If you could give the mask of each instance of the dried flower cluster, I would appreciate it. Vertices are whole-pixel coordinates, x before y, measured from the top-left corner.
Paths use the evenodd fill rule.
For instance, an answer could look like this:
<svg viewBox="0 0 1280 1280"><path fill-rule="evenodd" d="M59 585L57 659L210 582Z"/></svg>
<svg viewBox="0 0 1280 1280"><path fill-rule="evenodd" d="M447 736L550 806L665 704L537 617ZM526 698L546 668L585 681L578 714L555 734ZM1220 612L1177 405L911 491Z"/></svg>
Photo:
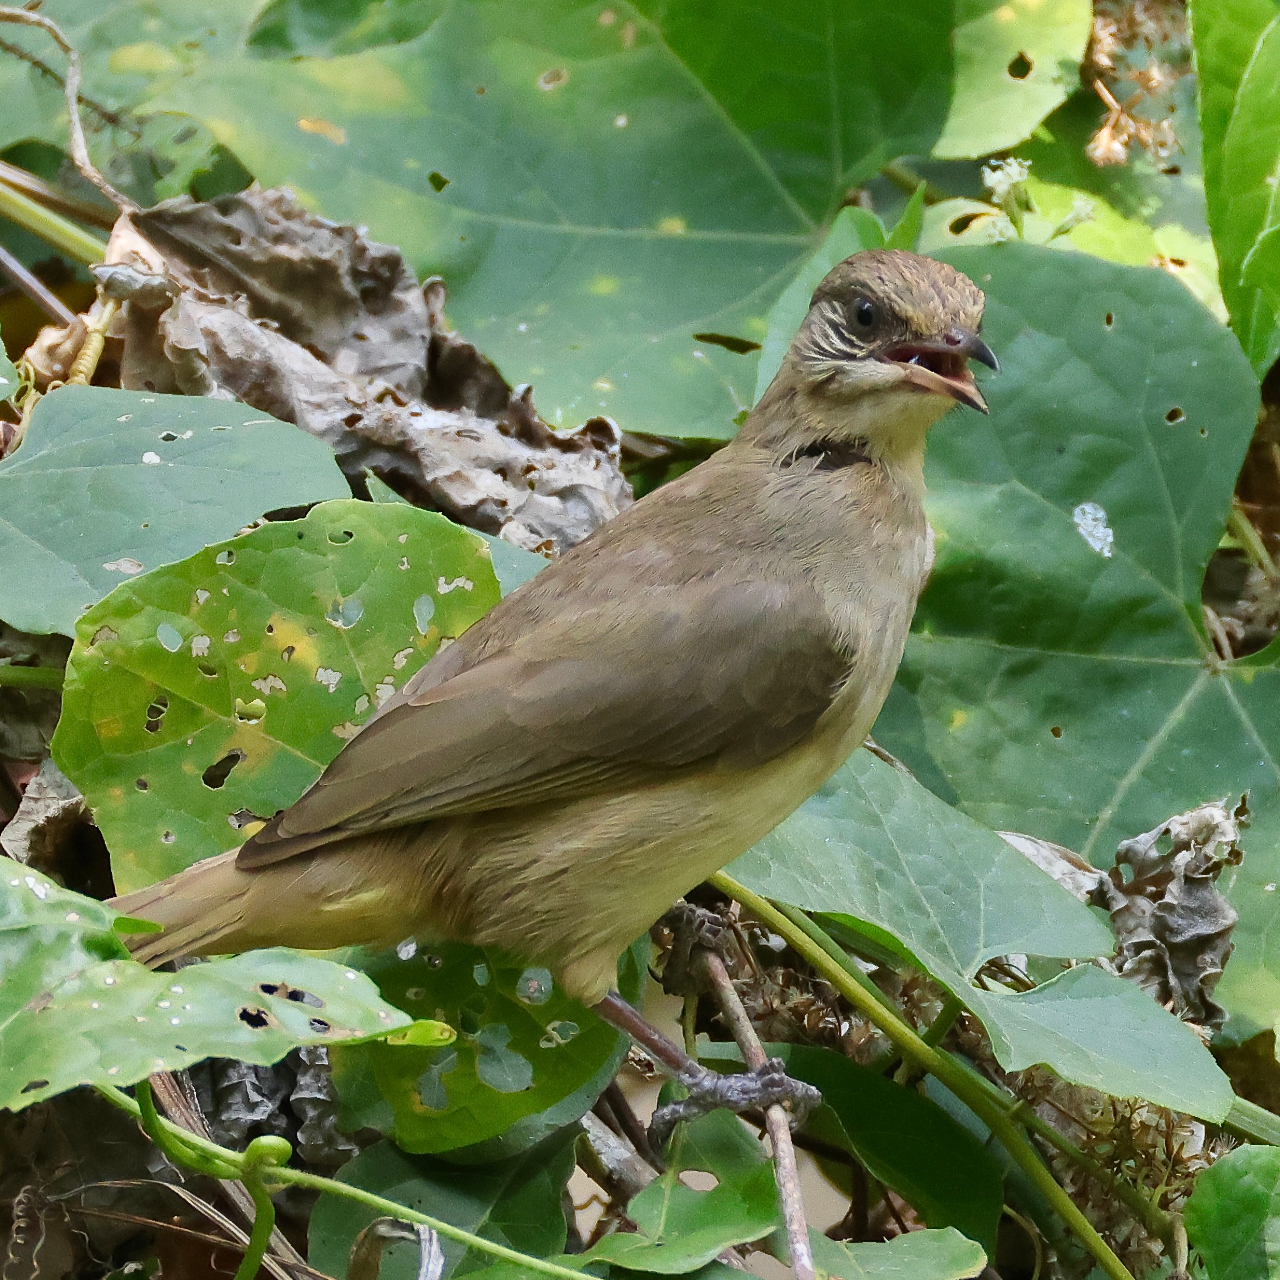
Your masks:
<svg viewBox="0 0 1280 1280"><path fill-rule="evenodd" d="M1102 123L1086 149L1089 158L1098 166L1126 164L1130 146L1135 144L1157 160L1166 160L1180 148L1174 120L1174 88L1191 69L1185 5L1178 0L1098 0L1090 45L1080 72L1086 84L1091 84L1107 109Z"/></svg>

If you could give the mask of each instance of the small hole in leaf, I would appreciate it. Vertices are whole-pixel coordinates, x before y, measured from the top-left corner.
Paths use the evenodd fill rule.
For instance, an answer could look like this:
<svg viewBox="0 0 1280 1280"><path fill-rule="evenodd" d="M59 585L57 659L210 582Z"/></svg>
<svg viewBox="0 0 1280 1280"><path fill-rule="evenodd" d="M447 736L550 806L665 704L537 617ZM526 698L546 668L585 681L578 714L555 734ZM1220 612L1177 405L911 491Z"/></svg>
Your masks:
<svg viewBox="0 0 1280 1280"><path fill-rule="evenodd" d="M281 653L282 660L286 662L290 661L295 651L295 646L289 645L284 648Z"/></svg>
<svg viewBox="0 0 1280 1280"><path fill-rule="evenodd" d="M308 991L294 988L287 991L286 998L297 1003L302 1003L315 1008L324 1008L324 1003L319 997Z"/></svg>
<svg viewBox="0 0 1280 1280"><path fill-rule="evenodd" d="M1012 79L1020 81L1027 79L1033 69L1033 63L1024 53L1020 52L1010 62L1007 67L1007 72Z"/></svg>
<svg viewBox="0 0 1280 1280"><path fill-rule="evenodd" d="M259 990L264 994L270 996L277 995L281 989L281 985L277 983L265 982L259 984Z"/></svg>
<svg viewBox="0 0 1280 1280"><path fill-rule="evenodd" d="M538 88L545 91L551 91L561 86L569 80L569 72L563 68L553 68L543 73L537 78L536 83Z"/></svg>
<svg viewBox="0 0 1280 1280"><path fill-rule="evenodd" d="M328 536L328 541L335 545L341 545L350 542L354 536L353 532L348 530L330 532Z"/></svg>
<svg viewBox="0 0 1280 1280"><path fill-rule="evenodd" d="M239 1010L238 1015L239 1020L253 1029L261 1029L267 1027L271 1020L267 1012L259 1008L244 1006Z"/></svg>
<svg viewBox="0 0 1280 1280"><path fill-rule="evenodd" d="M177 434L167 430L159 434L159 439L166 442L172 442L177 440L178 438Z"/></svg>
<svg viewBox="0 0 1280 1280"><path fill-rule="evenodd" d="M1182 173L1180 165L1174 164L1162 168L1161 172L1166 175L1171 176L1178 176Z"/></svg>
<svg viewBox="0 0 1280 1280"><path fill-rule="evenodd" d="M428 175L428 180L433 189L438 193L442 191L449 185L451 180L446 177L437 171L431 171Z"/></svg>
<svg viewBox="0 0 1280 1280"><path fill-rule="evenodd" d="M1179 407L1175 406L1168 411L1165 416L1166 422L1172 425L1179 423L1185 420L1185 412Z"/></svg>
<svg viewBox="0 0 1280 1280"><path fill-rule="evenodd" d="M256 822L261 822L265 820L247 808L242 808L228 815L228 823L235 830L242 830L250 824Z"/></svg>
<svg viewBox="0 0 1280 1280"><path fill-rule="evenodd" d="M761 349L761 344L745 338L713 332L703 332L693 334L694 341L720 346L736 354L748 354Z"/></svg>
<svg viewBox="0 0 1280 1280"><path fill-rule="evenodd" d="M218 672L214 666L199 661L196 665L201 674L209 678L217 678Z"/></svg>
<svg viewBox="0 0 1280 1280"><path fill-rule="evenodd" d="M211 789L218 789L222 787L233 769L246 758L245 752L239 749L233 749L216 762L208 767L202 774L202 782Z"/></svg>
<svg viewBox="0 0 1280 1280"><path fill-rule="evenodd" d="M1112 329L1114 322L1114 317L1113 313L1109 312L1104 317L1104 326L1108 329Z"/></svg>
<svg viewBox="0 0 1280 1280"><path fill-rule="evenodd" d="M163 832L161 837L162 843L169 844L174 843L176 838L173 832L167 830Z"/></svg>
<svg viewBox="0 0 1280 1280"><path fill-rule="evenodd" d="M146 792L149 788L148 781L144 778L138 778L135 782L135 786L138 791Z"/></svg>
<svg viewBox="0 0 1280 1280"><path fill-rule="evenodd" d="M265 630L266 634L270 635L274 633L274 626L271 624L267 624Z"/></svg>
<svg viewBox="0 0 1280 1280"><path fill-rule="evenodd" d="M187 1047L183 1045L176 1043L174 1047L176 1051L184 1053L187 1052Z"/></svg>
<svg viewBox="0 0 1280 1280"><path fill-rule="evenodd" d="M948 223L948 231L954 235L961 235L975 222L984 215L976 211L959 215Z"/></svg>
<svg viewBox="0 0 1280 1280"><path fill-rule="evenodd" d="M48 1086L49 1081L45 1079L37 1079L29 1082L23 1086L21 1092L25 1094Z"/></svg>
<svg viewBox="0 0 1280 1280"><path fill-rule="evenodd" d="M1059 726L1051 726L1050 732L1053 738L1058 739L1062 738L1062 728Z"/></svg>
<svg viewBox="0 0 1280 1280"><path fill-rule="evenodd" d="M230 565L235 562L236 554L234 550L230 549L226 549L218 553L215 559L216 563L222 565Z"/></svg>
<svg viewBox="0 0 1280 1280"><path fill-rule="evenodd" d="M331 1029L331 1024L322 1019L316 1018L309 1019L309 1027L315 1034L321 1034L328 1033Z"/></svg>
<svg viewBox="0 0 1280 1280"><path fill-rule="evenodd" d="M1204 437L1207 436L1207 429L1202 427L1199 431L1200 436Z"/></svg>

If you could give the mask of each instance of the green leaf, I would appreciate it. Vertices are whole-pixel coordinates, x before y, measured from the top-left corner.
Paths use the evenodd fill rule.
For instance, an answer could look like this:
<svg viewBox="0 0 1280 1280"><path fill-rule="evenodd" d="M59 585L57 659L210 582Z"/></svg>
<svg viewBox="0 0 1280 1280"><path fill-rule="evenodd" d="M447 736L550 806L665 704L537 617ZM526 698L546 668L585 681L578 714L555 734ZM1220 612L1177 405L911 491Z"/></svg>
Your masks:
<svg viewBox="0 0 1280 1280"><path fill-rule="evenodd" d="M574 1129L560 1130L516 1158L469 1168L424 1156L407 1154L386 1140L369 1148L340 1169L336 1180L369 1191L503 1245L538 1256L558 1253L565 1246L566 1228L561 1196L574 1165L573 1147ZM380 1215L378 1211L336 1196L321 1196L310 1219L309 1258L311 1265L332 1276L345 1276L351 1248L358 1234ZM412 1241L391 1243L384 1252L378 1280L417 1280L419 1263L417 1243ZM444 1278L484 1264L488 1255L441 1237L445 1260Z"/></svg>
<svg viewBox="0 0 1280 1280"><path fill-rule="evenodd" d="M22 631L74 633L76 617L118 584L148 568L183 558L273 510L344 495L349 491L328 447L300 430L234 402L68 385L40 399L21 447L0 462L0 608L0 617Z"/></svg>
<svg viewBox="0 0 1280 1280"><path fill-rule="evenodd" d="M1204 134L1206 199L1220 265L1222 290L1236 334L1259 376L1263 376L1280 355L1280 201L1274 180L1280 161L1280 10L1265 0L1198 0L1193 13L1194 46L1201 85L1201 105Z"/></svg>
<svg viewBox="0 0 1280 1280"><path fill-rule="evenodd" d="M808 910L855 917L898 939L923 967L967 997L968 982L988 959L1011 953L1082 958L1112 952L1111 931L1080 902L995 834L941 801L911 777L865 751L857 751L816 794L769 835L727 868L729 874L764 896Z"/></svg>
<svg viewBox="0 0 1280 1280"><path fill-rule="evenodd" d="M1236 949L1217 994L1234 1016L1233 1035L1271 1027L1280 1008L1280 934L1271 884L1280 880L1280 730L1273 710L1280 692L1277 647L1234 663L1219 663L1200 626L1200 589L1206 565L1222 535L1233 487L1257 419L1257 384L1234 339L1164 273L1014 244L945 254L988 292L986 337L1003 362L1001 376L982 379L992 416L953 414L932 431L926 470L938 555L894 689L875 728L875 735L941 797L993 828L1019 830L1057 841L1109 867L1117 843L1205 800L1248 790L1253 818L1245 862L1227 888L1242 918L1234 934Z"/></svg>
<svg viewBox="0 0 1280 1280"><path fill-rule="evenodd" d="M836 1051L812 1046L769 1044L766 1052L786 1061L788 1074L818 1087L845 1148L854 1154L872 1176L905 1198L931 1227L953 1226L993 1253L1003 1200L1003 1170L981 1142L930 1099L861 1066ZM714 1044L700 1046L699 1055L704 1061L742 1061L734 1045Z"/></svg>
<svg viewBox="0 0 1280 1280"><path fill-rule="evenodd" d="M1201 1172L1185 1208L1185 1220L1189 1239L1201 1256L1210 1280L1276 1280L1280 1275L1280 1149L1267 1146L1244 1146L1230 1152Z"/></svg>
<svg viewBox="0 0 1280 1280"><path fill-rule="evenodd" d="M1078 86L1080 62L1085 50L1094 17L1089 0L1053 0L1048 4L1013 6L1002 0L957 0L954 42L956 64L954 89L947 121L932 151L935 158L979 157L1017 145Z"/></svg>
<svg viewBox="0 0 1280 1280"><path fill-rule="evenodd" d="M3 345L0 343L0 401L8 400L19 388L19 376Z"/></svg>
<svg viewBox="0 0 1280 1280"><path fill-rule="evenodd" d="M533 382L541 411L556 425L606 411L628 429L726 439L756 382L755 356L697 348L692 334L709 330L760 342L767 310L808 256L846 193L900 153L927 154L941 130L951 92L951 9L949 5L796 7L718 0L696 6L620 2L589 9L562 0L476 0L442 7L420 36L339 57L266 62L248 57L201 64L146 104L194 114L267 185L286 184L329 217L368 225L373 235L400 244L415 270L441 273L450 284L450 317L514 381ZM449 180L438 192L432 174Z"/></svg>
<svg viewBox="0 0 1280 1280"><path fill-rule="evenodd" d="M374 709L433 655L443 638L456 636L497 602L498 591L484 540L438 515L407 506L348 501L320 504L304 520L273 523L122 584L81 619L64 689L63 714L52 747L59 765L87 796L113 856L113 871L121 893L140 887L240 843L244 831L294 801ZM192 400L179 403L216 408L219 402Z"/></svg>
<svg viewBox="0 0 1280 1280"><path fill-rule="evenodd" d="M922 230L925 207L925 198L928 184L922 180L908 201L898 222L888 233L884 240L885 248L915 251Z"/></svg>
<svg viewBox="0 0 1280 1280"><path fill-rule="evenodd" d="M29 868L0 858L0 1108L18 1109L82 1084L127 1086L159 1070L180 1070L209 1056L232 1057L259 1064L274 1063L298 1045L333 1044L344 1039L379 1035L410 1023L409 1017L380 999L371 981L351 969L281 948L186 966L179 974L154 972L129 959L115 929L119 914L103 904L64 889Z"/></svg>
<svg viewBox="0 0 1280 1280"><path fill-rule="evenodd" d="M850 255L865 249L884 247L886 238L884 227L874 214L855 206L848 206L839 211L820 248L806 261L769 310L759 363L753 402L761 397L772 381L799 326L808 310L813 292L824 276L836 265Z"/></svg>
<svg viewBox="0 0 1280 1280"><path fill-rule="evenodd" d="M729 1112L715 1111L677 1128L668 1157L668 1170L631 1200L627 1211L638 1231L608 1235L579 1258L581 1262L604 1260L625 1268L667 1275L689 1272L714 1260L720 1252L731 1245L760 1239L782 1225L772 1167L758 1141ZM681 1173L693 1170L711 1174L718 1180L712 1190L696 1191L681 1180Z"/></svg>
<svg viewBox="0 0 1280 1280"><path fill-rule="evenodd" d="M986 1268L987 1259L980 1246L953 1229L912 1231L884 1243L847 1243L833 1241L813 1230L810 1234L815 1258L820 1274L836 1280L968 1280L979 1275Z"/></svg>
<svg viewBox="0 0 1280 1280"><path fill-rule="evenodd" d="M357 961L391 1004L413 1015L441 1018L459 1029L457 1042L441 1050L378 1042L333 1053L334 1075L344 1106L346 1128L382 1127L405 1152L434 1153L483 1146L465 1153L468 1161L512 1155L544 1139L551 1132L581 1117L618 1070L627 1048L626 1038L555 986L548 971L468 945L447 944L420 951L408 946L403 960L396 951ZM638 998L649 948L647 936L622 958L618 988L633 999Z"/></svg>
<svg viewBox="0 0 1280 1280"><path fill-rule="evenodd" d="M1045 1062L1066 1079L1122 1096L1135 1096L1214 1120L1222 1120L1231 1106L1231 1086L1196 1035L1127 981L1091 967L1073 970L1023 995L984 991L970 982L985 960L1007 953L1078 957L1112 952L1111 933L1083 904L995 835L946 805L908 775L859 751L815 796L727 870L761 895L871 927L874 939L892 945L895 938L920 965L967 1005L987 1026L996 1057L1007 1071Z"/></svg>

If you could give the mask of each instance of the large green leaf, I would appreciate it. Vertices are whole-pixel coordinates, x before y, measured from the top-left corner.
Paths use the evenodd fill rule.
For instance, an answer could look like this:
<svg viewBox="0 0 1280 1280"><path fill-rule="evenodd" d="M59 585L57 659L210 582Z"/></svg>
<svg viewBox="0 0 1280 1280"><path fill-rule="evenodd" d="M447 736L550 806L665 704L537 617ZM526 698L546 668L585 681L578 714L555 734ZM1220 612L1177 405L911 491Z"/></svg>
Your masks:
<svg viewBox="0 0 1280 1280"><path fill-rule="evenodd" d="M987 1027L997 1059L1010 1071L1045 1062L1067 1079L1121 1096L1135 1096L1218 1121L1232 1104L1229 1083L1197 1036L1129 982L1090 966L1072 970L1024 995L984 990L970 982L984 961L1007 952L1055 957L1109 954L1114 943L1108 930L1069 893L995 835L948 806L906 774L860 751L813 798L729 869L731 874L765 896L871 927L876 940L904 945L916 962L962 999Z"/></svg>
<svg viewBox="0 0 1280 1280"><path fill-rule="evenodd" d="M789 1075L815 1085L822 1093L822 1106L830 1111L835 1131L822 1125L821 1136L850 1150L873 1177L904 1197L931 1227L954 1226L993 1253L1003 1200L1003 1175L999 1164L980 1141L930 1099L856 1063L837 1051L818 1047L777 1043L766 1046L769 1055L784 1059ZM699 1056L705 1061L742 1061L735 1045L717 1043L700 1047Z"/></svg>
<svg viewBox="0 0 1280 1280"><path fill-rule="evenodd" d="M373 504L347 500L317 505L304 520L272 523L123 584L81 619L68 670L62 717L53 745L56 760L87 796L112 853L116 883L122 892L145 885L241 842L240 832L296 800L373 710L433 655L443 638L457 636L496 602L499 593L485 542L442 516L400 504ZM178 403L215 408L218 402L179 399Z"/></svg>
<svg viewBox="0 0 1280 1280"><path fill-rule="evenodd" d="M335 1079L343 1102L343 1123L351 1132L364 1127L382 1128L405 1151L421 1153L455 1152L464 1147L467 1161L513 1155L582 1116L620 1067L627 1049L626 1038L555 986L549 971L467 945L450 944L419 950L409 943L398 951L359 960L357 965L377 983L383 998L414 1016L439 1016L459 1030L457 1042L440 1050L382 1043L357 1046L333 1054ZM650 946L647 936L621 959L618 988L630 1000L639 1000Z"/></svg>
<svg viewBox="0 0 1280 1280"><path fill-rule="evenodd" d="M933 149L934 156L962 158L986 155L1022 142L1079 84L1079 65L1089 38L1093 15L1089 0L1059 0L1018 6L1002 0L956 0L955 55L955 84L946 124Z"/></svg>
<svg viewBox="0 0 1280 1280"><path fill-rule="evenodd" d="M1210 1280L1276 1280L1280 1275L1280 1149L1264 1146L1245 1146L1227 1154L1200 1174L1184 1211L1189 1239L1202 1258Z"/></svg>
<svg viewBox="0 0 1280 1280"><path fill-rule="evenodd" d="M74 633L76 618L124 579L188 555L272 511L348 494L349 490L327 446L298 429L233 402L69 385L40 399L21 447L0 463L0 618L25 631Z"/></svg>
<svg viewBox="0 0 1280 1280"><path fill-rule="evenodd" d="M515 381L532 381L543 413L558 424L605 411L631 429L726 438L736 412L751 402L756 359L693 337L704 332L761 340L766 310L801 265L846 192L898 154L927 152L940 133L951 94L951 10L949 5L868 6L842 3L780 10L771 4L705 0L695 6L541 0L515 6L495 0L459 0L439 8L417 38L337 57L268 61L247 57L197 67L154 100L201 119L266 184L286 183L329 216L369 225L374 235L398 243L417 270L441 272L450 284L450 316Z"/></svg>
<svg viewBox="0 0 1280 1280"><path fill-rule="evenodd" d="M573 1167L573 1128L556 1133L518 1157L486 1165L467 1168L424 1156L409 1155L387 1140L370 1147L338 1171L337 1180L374 1193L508 1247L541 1257L561 1251L567 1236L561 1196ZM329 1276L345 1276L352 1245L359 1234L380 1212L336 1196L322 1196L314 1209L309 1226L309 1262ZM419 1274L418 1245L414 1241L388 1245L379 1272L380 1280L416 1280ZM483 1265L487 1256L442 1237L445 1260L444 1278Z"/></svg>
<svg viewBox="0 0 1280 1280"><path fill-rule="evenodd" d="M1196 64L1200 82L1206 198L1220 265L1222 289L1236 332L1258 375L1263 376L1280 355L1280 201L1275 180L1280 163L1280 9L1270 0L1197 0L1192 11Z"/></svg>
<svg viewBox="0 0 1280 1280"><path fill-rule="evenodd" d="M382 1000L369 979L346 967L278 948L189 966L177 974L154 972L129 959L115 929L118 914L97 901L69 891L19 863L0 858L0 1108L19 1108L82 1084L128 1085L156 1071L181 1069L212 1055L263 1064L276 1062L293 1048L385 1033L410 1024L410 1017Z"/></svg>
<svg viewBox="0 0 1280 1280"><path fill-rule="evenodd" d="M1234 954L1219 992L1241 1034L1271 1025L1280 1007L1280 956L1273 883L1280 879L1280 726L1273 711L1280 688L1276 648L1232 664L1219 662L1201 629L1199 596L1204 569L1223 531L1232 491L1256 419L1257 385L1234 339L1164 273L1013 244L947 253L988 292L986 335L1002 360L1002 374L983 381L992 416L954 413L932 432L926 469L938 554L898 679L874 732L937 794L994 828L1026 831L1073 847L1110 866L1116 843L1210 798L1250 790L1255 822L1230 894L1241 915Z"/></svg>
<svg viewBox="0 0 1280 1280"><path fill-rule="evenodd" d="M773 1171L758 1140L729 1112L716 1111L680 1126L671 1142L666 1172L631 1199L626 1212L638 1228L635 1233L614 1233L603 1238L582 1257L582 1261L605 1260L630 1270L679 1275L709 1263L731 1245L760 1239L783 1225ZM717 1181L710 1190L695 1190L679 1176L689 1170L710 1173Z"/></svg>

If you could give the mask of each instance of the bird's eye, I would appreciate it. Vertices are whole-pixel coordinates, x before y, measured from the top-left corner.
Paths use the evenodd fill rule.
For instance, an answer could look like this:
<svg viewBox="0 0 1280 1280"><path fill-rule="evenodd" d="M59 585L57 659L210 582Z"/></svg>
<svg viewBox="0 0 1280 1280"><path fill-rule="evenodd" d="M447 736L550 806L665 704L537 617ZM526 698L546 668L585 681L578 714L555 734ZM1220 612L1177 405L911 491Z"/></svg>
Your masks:
<svg viewBox="0 0 1280 1280"><path fill-rule="evenodd" d="M870 327L875 323L876 313L874 305L868 300L860 297L854 304L853 311L856 322L860 327Z"/></svg>

